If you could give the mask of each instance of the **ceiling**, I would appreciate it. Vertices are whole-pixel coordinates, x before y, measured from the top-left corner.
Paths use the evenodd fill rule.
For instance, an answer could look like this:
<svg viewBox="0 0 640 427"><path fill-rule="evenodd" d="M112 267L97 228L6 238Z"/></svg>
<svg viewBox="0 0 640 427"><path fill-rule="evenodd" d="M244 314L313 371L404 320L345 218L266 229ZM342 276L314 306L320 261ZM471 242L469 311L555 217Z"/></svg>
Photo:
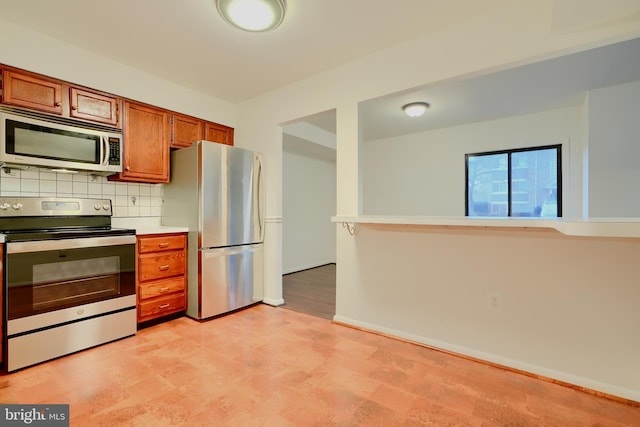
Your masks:
<svg viewBox="0 0 640 427"><path fill-rule="evenodd" d="M510 4L511 0L394 0L393 7L381 0L287 0L288 14L282 26L274 31L260 34L241 31L227 24L218 16L214 0L28 0L0 0L2 11L0 18L34 30L156 76L233 103L240 102L382 49ZM364 140L380 139L438 128L573 105L581 102L586 92L596 88L640 79L640 42L635 40L489 74L461 77L360 103ZM335 134L335 111L328 111L300 119ZM399 109L403 104L419 100L430 102L432 107L420 119L410 119ZM309 153L327 157L327 149L310 146ZM95 31L96 24L111 28L105 31Z"/></svg>
<svg viewBox="0 0 640 427"><path fill-rule="evenodd" d="M501 71L457 78L365 101L360 104L360 113L364 141L382 139L447 127L579 105L583 102L587 92L596 89L640 80L640 38L609 45ZM335 132L335 111L327 111L300 119L327 131ZM416 101L427 101L431 106L421 118L409 118L400 108L404 105Z"/></svg>
<svg viewBox="0 0 640 427"><path fill-rule="evenodd" d="M511 0L395 0L391 2L379 0L287 0L288 12L283 24L273 32L252 33L239 30L225 23L217 12L214 0L1 0L0 18L30 28L84 49L162 78L227 101L237 103L379 50L492 10Z"/></svg>
<svg viewBox="0 0 640 427"><path fill-rule="evenodd" d="M484 121L577 105L582 103L588 91L604 87L640 80L640 39L631 40L495 72L453 79L363 102L360 106L364 141L386 138L475 122ZM425 101L432 105L421 118L409 118L401 109L402 105L417 101ZM316 126L327 126L322 119L315 119Z"/></svg>

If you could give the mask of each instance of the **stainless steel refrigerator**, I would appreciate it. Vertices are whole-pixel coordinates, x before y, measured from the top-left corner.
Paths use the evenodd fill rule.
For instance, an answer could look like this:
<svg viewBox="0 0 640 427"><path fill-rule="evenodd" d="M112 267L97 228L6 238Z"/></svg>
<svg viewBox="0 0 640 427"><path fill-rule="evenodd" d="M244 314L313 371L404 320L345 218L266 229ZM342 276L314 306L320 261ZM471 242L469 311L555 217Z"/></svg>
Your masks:
<svg viewBox="0 0 640 427"><path fill-rule="evenodd" d="M207 141L199 141L190 147L174 151L171 155L171 182L164 186L163 225L188 227L188 302L186 314L194 319L205 319L238 309L263 300L263 261L264 209L262 183L262 165L260 153Z"/></svg>

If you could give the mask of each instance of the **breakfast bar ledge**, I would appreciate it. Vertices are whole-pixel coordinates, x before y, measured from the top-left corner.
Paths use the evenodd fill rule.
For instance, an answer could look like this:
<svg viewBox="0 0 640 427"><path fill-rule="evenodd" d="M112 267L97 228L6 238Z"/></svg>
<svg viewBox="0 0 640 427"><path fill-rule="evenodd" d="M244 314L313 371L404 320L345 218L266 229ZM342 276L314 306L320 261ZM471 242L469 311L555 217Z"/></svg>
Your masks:
<svg viewBox="0 0 640 427"><path fill-rule="evenodd" d="M546 230L558 232L568 236L605 237L640 238L640 218L597 218L575 219L536 219L528 217L513 217L509 218L499 217L450 217L416 216L361 215L363 216L332 216L332 222L341 223L352 236L356 234L358 225L369 226L391 225L395 226L449 228L453 229L471 227L478 229L514 229L542 231Z"/></svg>

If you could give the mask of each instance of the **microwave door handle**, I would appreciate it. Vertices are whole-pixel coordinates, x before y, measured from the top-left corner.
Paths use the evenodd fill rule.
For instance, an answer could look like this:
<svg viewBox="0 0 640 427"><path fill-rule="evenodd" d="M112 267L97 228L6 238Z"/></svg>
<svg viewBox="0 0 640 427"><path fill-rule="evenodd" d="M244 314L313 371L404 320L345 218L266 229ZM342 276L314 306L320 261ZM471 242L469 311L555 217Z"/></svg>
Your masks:
<svg viewBox="0 0 640 427"><path fill-rule="evenodd" d="M101 135L102 151L103 155L101 161L101 165L103 166L107 166L108 164L108 160L110 156L110 146L108 142L108 139L106 135Z"/></svg>

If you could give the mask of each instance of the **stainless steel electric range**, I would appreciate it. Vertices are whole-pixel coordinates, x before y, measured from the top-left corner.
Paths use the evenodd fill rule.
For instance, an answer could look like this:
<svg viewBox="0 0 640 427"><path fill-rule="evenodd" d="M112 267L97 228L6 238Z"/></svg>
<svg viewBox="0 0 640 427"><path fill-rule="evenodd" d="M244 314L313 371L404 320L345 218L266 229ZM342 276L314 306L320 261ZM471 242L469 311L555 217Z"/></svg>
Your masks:
<svg viewBox="0 0 640 427"><path fill-rule="evenodd" d="M111 228L112 208L109 199L15 197L0 197L0 232L5 242L3 259L4 299L4 368L8 372L128 336L136 334L135 259L135 230Z"/></svg>

